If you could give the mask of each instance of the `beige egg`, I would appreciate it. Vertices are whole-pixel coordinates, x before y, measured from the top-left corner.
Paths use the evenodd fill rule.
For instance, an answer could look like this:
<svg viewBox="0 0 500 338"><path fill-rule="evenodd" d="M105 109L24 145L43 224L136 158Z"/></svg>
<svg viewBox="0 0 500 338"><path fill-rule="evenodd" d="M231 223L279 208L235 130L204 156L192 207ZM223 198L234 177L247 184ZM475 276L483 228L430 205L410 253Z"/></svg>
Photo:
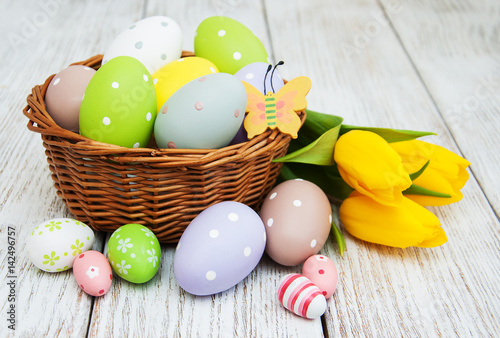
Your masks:
<svg viewBox="0 0 500 338"><path fill-rule="evenodd" d="M96 71L89 67L81 65L73 65L66 68L54 76L49 85L45 97L45 102L47 110L50 115L59 126L65 129L78 133L79 131L79 115L80 107L86 88Z"/></svg>
<svg viewBox="0 0 500 338"><path fill-rule="evenodd" d="M332 211L330 203L327 197L319 187L308 181L298 179L286 181L276 186L267 196L262 206L260 214L266 229L267 241L265 252L277 263L288 266L294 266L302 263L309 257L319 252L327 239L331 228L332 216Z"/></svg>

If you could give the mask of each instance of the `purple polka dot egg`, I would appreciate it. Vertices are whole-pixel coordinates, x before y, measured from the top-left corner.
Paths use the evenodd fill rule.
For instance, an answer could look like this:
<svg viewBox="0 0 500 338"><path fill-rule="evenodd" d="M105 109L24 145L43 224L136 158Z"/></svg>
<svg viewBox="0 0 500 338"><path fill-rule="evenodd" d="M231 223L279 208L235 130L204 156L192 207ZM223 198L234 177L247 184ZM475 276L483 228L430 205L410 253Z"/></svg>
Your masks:
<svg viewBox="0 0 500 338"><path fill-rule="evenodd" d="M266 234L263 223L257 213L249 207L239 202L226 201L211 206L200 213L188 226L181 237L177 246L174 259L174 271L175 277L180 287L190 294L203 296L219 293L229 289L237 284L250 274L259 262L263 254L266 243Z"/></svg>
<svg viewBox="0 0 500 338"><path fill-rule="evenodd" d="M172 94L159 110L154 127L154 134L157 145L161 148L208 149L215 149L227 146L235 136L242 123L245 113L247 101L247 96L245 88L240 80L233 75L225 73L206 74L189 82Z"/></svg>

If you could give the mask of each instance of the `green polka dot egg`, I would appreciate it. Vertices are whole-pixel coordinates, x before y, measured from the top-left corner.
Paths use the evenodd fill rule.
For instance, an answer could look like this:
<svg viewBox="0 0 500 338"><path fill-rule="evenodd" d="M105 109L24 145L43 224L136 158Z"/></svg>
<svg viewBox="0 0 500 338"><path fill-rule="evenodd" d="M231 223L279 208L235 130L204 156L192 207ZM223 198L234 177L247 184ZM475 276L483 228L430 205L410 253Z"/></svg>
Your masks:
<svg viewBox="0 0 500 338"><path fill-rule="evenodd" d="M41 270L49 272L58 272L67 270L72 268L75 257L85 251L90 250L94 242L94 234L91 228L79 221L68 218L56 218L42 223L34 227L28 238L27 245L28 255L33 264Z"/></svg>
<svg viewBox="0 0 500 338"><path fill-rule="evenodd" d="M235 74L238 70L247 65L256 62L265 62L269 64L268 55L261 41L255 36L251 30L241 23L228 17L220 16L214 16L208 18L201 22L197 29L194 44L195 55L209 60L216 65L220 72Z"/></svg>
<svg viewBox="0 0 500 338"><path fill-rule="evenodd" d="M135 224L126 224L115 230L108 241L107 250L107 256L115 273L125 280L134 283L144 283L150 280L156 273L160 265L161 255L161 248L158 240L152 231L143 225Z"/></svg>
<svg viewBox="0 0 500 338"><path fill-rule="evenodd" d="M150 74L143 64L133 57L127 56L119 56L110 60L105 64L94 74L87 87L80 108L79 122L80 133L84 136L97 141L129 148L146 147L152 135L157 109L155 88Z"/></svg>

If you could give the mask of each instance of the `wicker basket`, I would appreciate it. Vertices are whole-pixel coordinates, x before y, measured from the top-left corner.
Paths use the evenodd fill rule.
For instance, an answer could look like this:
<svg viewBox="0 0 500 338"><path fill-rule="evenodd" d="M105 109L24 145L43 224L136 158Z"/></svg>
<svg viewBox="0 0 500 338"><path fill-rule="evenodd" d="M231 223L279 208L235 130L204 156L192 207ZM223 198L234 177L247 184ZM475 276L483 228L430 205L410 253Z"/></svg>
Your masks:
<svg viewBox="0 0 500 338"><path fill-rule="evenodd" d="M203 210L213 204L227 200L237 201L257 209L265 196L274 185L282 164L270 162L275 158L285 155L291 138L275 130L269 130L247 142L218 149L158 149L154 144L149 148L127 148L98 142L59 127L45 110L44 97L53 74L41 85L35 86L27 99L27 105L23 112L29 119L28 129L41 134L45 151L57 192L74 216L98 231L113 231L123 224L136 223L148 226L162 243L176 243L189 223ZM84 61L75 63L99 69L103 55L98 55ZM303 123L305 119L305 111L298 113ZM184 52L183 57L193 56L188 52Z"/></svg>

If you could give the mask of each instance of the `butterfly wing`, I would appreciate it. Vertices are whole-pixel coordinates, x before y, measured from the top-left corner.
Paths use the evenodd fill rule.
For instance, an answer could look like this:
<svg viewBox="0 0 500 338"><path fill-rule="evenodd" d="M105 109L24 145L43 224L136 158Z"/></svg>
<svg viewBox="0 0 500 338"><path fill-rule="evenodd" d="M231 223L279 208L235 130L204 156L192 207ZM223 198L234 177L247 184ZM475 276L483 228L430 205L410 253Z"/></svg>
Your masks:
<svg viewBox="0 0 500 338"><path fill-rule="evenodd" d="M256 135L263 133L268 127L266 119L265 104L265 97L260 91L250 84L244 81L242 81L245 87L247 94L247 109L248 114L245 118L244 122L244 126L247 132L249 140Z"/></svg>
<svg viewBox="0 0 500 338"><path fill-rule="evenodd" d="M301 126L301 122L296 112L305 109L307 106L307 101L305 97L311 88L311 80L306 77L302 76L293 79L284 85L276 94L277 126L281 132L291 135L293 138L297 138L297 133Z"/></svg>

